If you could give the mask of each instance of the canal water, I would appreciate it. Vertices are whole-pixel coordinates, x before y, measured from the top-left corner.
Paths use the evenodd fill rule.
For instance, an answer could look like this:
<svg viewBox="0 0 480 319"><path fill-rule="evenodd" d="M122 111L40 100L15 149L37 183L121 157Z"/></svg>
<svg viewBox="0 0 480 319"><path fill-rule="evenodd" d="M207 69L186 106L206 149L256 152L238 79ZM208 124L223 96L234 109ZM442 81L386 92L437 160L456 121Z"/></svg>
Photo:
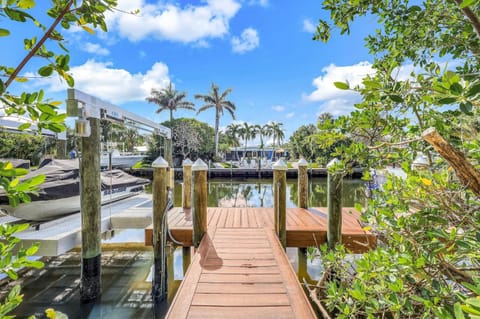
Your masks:
<svg viewBox="0 0 480 319"><path fill-rule="evenodd" d="M38 318L44 318L44 310L51 307L73 319L82 319L113 318L124 319L163 318L183 277L182 249L178 248L171 255L168 262L170 267L169 292L168 301L154 305L150 296L151 286L151 266L153 261L151 249L143 246L144 238L144 230L125 230L123 231L106 233L102 250L102 296L97 302L89 304L81 304L79 294L81 254L76 249L60 256L45 258L45 268L38 270L29 270L22 276L21 283L25 301L12 313L19 318L27 318L34 314ZM221 180L215 179L208 182L208 207L273 207L272 180ZM313 282L321 276L321 266L318 260L297 263L299 259L305 259L295 248L287 248L287 254L293 266L297 271L300 278ZM357 179L344 179L343 205L348 208L364 201L364 183ZM325 178L309 180L309 207L327 207L327 184ZM287 180L287 207L296 207L297 195L297 180ZM176 183L174 191L174 206L181 206L182 196L182 183ZM3 293L9 289L4 286Z"/></svg>

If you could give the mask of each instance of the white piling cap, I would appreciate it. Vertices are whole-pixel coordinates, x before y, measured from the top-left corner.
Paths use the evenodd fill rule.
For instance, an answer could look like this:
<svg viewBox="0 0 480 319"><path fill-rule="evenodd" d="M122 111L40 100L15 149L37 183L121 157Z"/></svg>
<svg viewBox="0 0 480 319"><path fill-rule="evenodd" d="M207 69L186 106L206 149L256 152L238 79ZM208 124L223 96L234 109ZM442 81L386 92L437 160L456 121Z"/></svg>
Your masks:
<svg viewBox="0 0 480 319"><path fill-rule="evenodd" d="M302 157L297 164L299 166L307 166L308 164L306 160Z"/></svg>
<svg viewBox="0 0 480 319"><path fill-rule="evenodd" d="M200 159L197 159L195 163L194 163L192 167L192 171L199 171L208 170L208 166L207 165L204 161L199 158Z"/></svg>
<svg viewBox="0 0 480 319"><path fill-rule="evenodd" d="M193 164L193 162L188 158L187 158L183 160L182 165L183 166L192 166Z"/></svg>
<svg viewBox="0 0 480 319"><path fill-rule="evenodd" d="M168 168L169 166L168 162L162 157L160 156L152 163L152 167L155 168Z"/></svg>
<svg viewBox="0 0 480 319"><path fill-rule="evenodd" d="M336 158L332 159L326 166L328 168L329 168L339 163L340 161Z"/></svg>
<svg viewBox="0 0 480 319"><path fill-rule="evenodd" d="M280 159L272 165L272 169L277 170L286 170L289 168L283 159Z"/></svg>

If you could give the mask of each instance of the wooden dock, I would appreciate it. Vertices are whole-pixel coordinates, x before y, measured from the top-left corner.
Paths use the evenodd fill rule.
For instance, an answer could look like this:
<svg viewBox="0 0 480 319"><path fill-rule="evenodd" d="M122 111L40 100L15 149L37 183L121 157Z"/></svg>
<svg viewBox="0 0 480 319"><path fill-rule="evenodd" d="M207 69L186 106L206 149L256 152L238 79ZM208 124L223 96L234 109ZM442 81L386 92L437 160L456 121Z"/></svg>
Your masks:
<svg viewBox="0 0 480 319"><path fill-rule="evenodd" d="M327 223L327 208L311 208L307 209L297 208L287 208L287 247L302 247L317 246L326 243ZM207 229L222 228L258 228L258 227L274 230L274 221L273 208L256 208L252 207L242 208L228 208L208 207L207 212ZM354 253L362 253L376 246L376 237L362 229L359 220L359 213L353 208L343 208L342 241L347 248ZM169 211L168 219L170 231L173 237L187 247L192 246L192 225L191 216L186 215L181 208L175 208ZM145 245L152 245L153 226L149 225L145 230Z"/></svg>
<svg viewBox="0 0 480 319"><path fill-rule="evenodd" d="M167 314L166 318L208 318L213 319L238 318L317 318L299 283L295 273L285 253L272 229L267 229L260 227L231 228L225 224L223 228L209 228L209 232L204 237Z"/></svg>

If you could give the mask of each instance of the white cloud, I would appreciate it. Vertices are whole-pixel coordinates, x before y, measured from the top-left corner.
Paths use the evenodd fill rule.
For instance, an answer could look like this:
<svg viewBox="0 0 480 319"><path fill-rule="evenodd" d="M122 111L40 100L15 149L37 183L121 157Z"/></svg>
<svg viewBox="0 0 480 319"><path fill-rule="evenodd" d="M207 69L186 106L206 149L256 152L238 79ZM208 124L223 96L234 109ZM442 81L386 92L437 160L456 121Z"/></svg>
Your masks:
<svg viewBox="0 0 480 319"><path fill-rule="evenodd" d="M314 33L316 31L316 27L314 23L309 19L304 19L303 22L303 31L310 33Z"/></svg>
<svg viewBox="0 0 480 319"><path fill-rule="evenodd" d="M87 42L82 48L82 50L86 51L86 52L94 54L101 55L105 56L110 54L110 51L107 49L102 47L98 44Z"/></svg>
<svg viewBox="0 0 480 319"><path fill-rule="evenodd" d="M276 106L272 106L272 109L277 112L283 112L285 109L285 107L281 105L274 105Z"/></svg>
<svg viewBox="0 0 480 319"><path fill-rule="evenodd" d="M258 47L259 45L259 40L258 33L255 29L251 28L247 28L241 33L240 37L233 37L231 41L233 53L234 52L242 54L248 51L250 51Z"/></svg>
<svg viewBox="0 0 480 319"><path fill-rule="evenodd" d="M181 6L177 4L167 3L160 1L156 4L149 4L144 0L120 0L118 3L118 8L124 11L130 12L139 9L140 11L139 15L126 14L116 11L107 16L107 21L110 30L117 31L121 37L127 38L131 41L138 41L148 38L154 38L186 43L192 43L210 38L220 38L228 34L230 19L234 17L242 5L237 0L206 0L200 5L189 5Z"/></svg>
<svg viewBox="0 0 480 319"><path fill-rule="evenodd" d="M348 82L351 88L362 83L361 81L366 75L375 73L370 62L361 62L357 64L348 66L337 66L332 64L322 69L323 74L313 80L313 85L317 88L311 94L305 97L306 100L311 101L321 101L349 96L358 94L351 91L341 90L336 88L333 83L336 82Z"/></svg>
<svg viewBox="0 0 480 319"><path fill-rule="evenodd" d="M295 112L289 112L291 113L287 113L285 117L288 119L293 118L295 116Z"/></svg>
<svg viewBox="0 0 480 319"><path fill-rule="evenodd" d="M75 80L75 88L113 103L122 103L130 101L142 101L149 95L152 88L162 88L167 86L170 80L168 73L168 66L160 62L155 63L145 74L139 73L133 74L126 70L114 68L112 63L97 62L94 60L88 60L85 64L71 68L71 73ZM47 86L50 91L57 92L66 90L67 85L56 77L35 80L35 84L43 87Z"/></svg>
<svg viewBox="0 0 480 319"><path fill-rule="evenodd" d="M346 66L338 66L331 64L321 70L323 74L313 80L313 85L317 88L311 93L303 97L306 101L315 102L322 102L319 108L319 113L328 112L335 116L346 114L350 113L354 108L354 104L358 103L362 100L359 94L350 90L341 90L336 88L333 83L336 82L348 82L351 88L361 84L362 80L366 75L375 73L370 62L361 62L354 65Z"/></svg>

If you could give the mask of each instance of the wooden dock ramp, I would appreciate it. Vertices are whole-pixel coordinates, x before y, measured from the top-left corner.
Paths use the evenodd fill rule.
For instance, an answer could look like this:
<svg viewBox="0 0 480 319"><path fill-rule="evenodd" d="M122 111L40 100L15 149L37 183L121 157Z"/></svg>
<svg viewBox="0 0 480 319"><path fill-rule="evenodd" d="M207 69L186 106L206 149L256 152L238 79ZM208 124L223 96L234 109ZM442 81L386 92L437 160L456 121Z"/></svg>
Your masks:
<svg viewBox="0 0 480 319"><path fill-rule="evenodd" d="M261 227L227 228L211 228L203 239L167 314L166 318L220 318L265 318L279 319L284 318L317 318L280 243L272 229Z"/></svg>

